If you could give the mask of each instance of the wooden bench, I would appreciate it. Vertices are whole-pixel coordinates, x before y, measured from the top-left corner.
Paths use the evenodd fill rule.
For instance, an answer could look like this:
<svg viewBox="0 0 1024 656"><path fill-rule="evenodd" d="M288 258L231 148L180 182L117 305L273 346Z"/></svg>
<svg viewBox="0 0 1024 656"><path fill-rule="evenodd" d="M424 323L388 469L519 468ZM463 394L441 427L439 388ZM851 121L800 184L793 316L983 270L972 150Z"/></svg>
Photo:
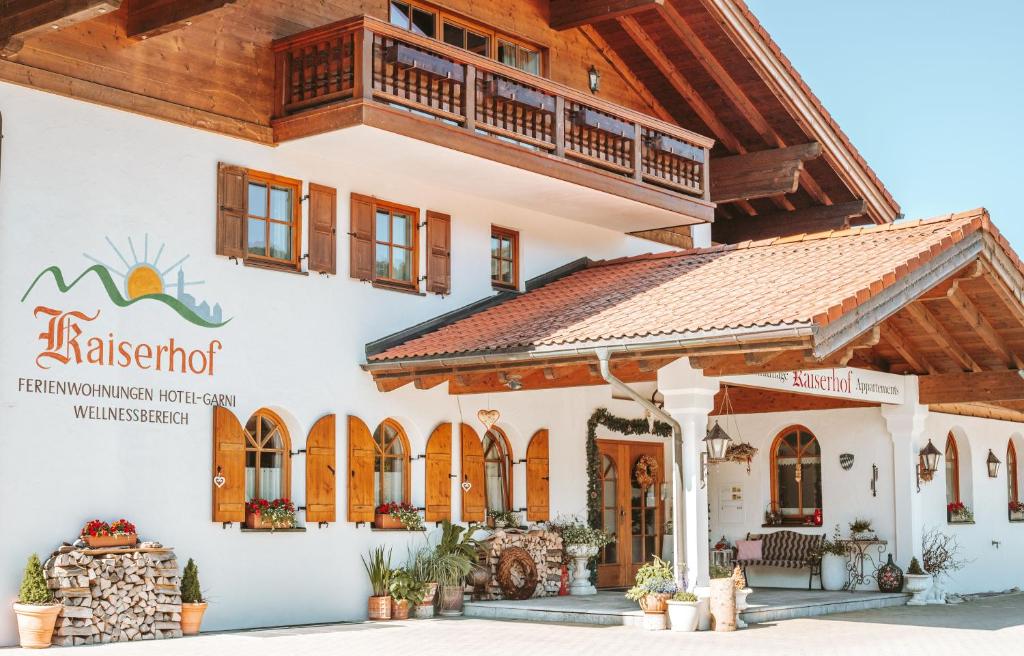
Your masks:
<svg viewBox="0 0 1024 656"><path fill-rule="evenodd" d="M810 572L808 586L808 590L812 588L814 576L818 576L821 589L824 587L821 581L821 563L820 550L825 538L824 534L816 535L803 534L788 530L762 534L747 534L747 540L762 540L762 558L758 560L737 560L736 564L742 567L745 578L747 574L747 568L751 566L764 566L797 569L809 568Z"/></svg>

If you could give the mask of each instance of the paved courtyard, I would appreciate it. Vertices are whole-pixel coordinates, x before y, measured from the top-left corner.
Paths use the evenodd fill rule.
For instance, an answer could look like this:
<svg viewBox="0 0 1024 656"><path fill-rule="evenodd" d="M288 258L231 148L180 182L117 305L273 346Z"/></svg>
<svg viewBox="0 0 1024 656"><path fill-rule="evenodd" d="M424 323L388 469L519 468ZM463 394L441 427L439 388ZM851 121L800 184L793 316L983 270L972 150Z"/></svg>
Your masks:
<svg viewBox="0 0 1024 656"><path fill-rule="evenodd" d="M1007 654L1019 653L1024 640L1024 593L977 600L954 606L899 607L764 624L731 634L651 632L629 627L576 626L468 619L454 619L362 624L344 624L209 634L180 640L74 648L85 656L176 655L203 656L277 656L335 654L408 654L445 656L491 654L532 654L585 656L669 653L682 654L707 653L778 655L928 656ZM30 653L26 650L10 650L3 653Z"/></svg>

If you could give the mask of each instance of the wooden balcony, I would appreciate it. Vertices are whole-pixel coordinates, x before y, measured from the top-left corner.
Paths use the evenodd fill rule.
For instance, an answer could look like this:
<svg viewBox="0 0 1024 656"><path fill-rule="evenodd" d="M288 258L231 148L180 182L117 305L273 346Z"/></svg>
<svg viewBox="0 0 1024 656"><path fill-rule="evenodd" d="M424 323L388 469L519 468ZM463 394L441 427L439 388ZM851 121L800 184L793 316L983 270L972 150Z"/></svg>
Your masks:
<svg viewBox="0 0 1024 656"><path fill-rule="evenodd" d="M276 141L287 141L361 124L377 127L623 197L682 215L679 225L713 220L709 189L709 152L714 140L553 81L538 77L433 39L423 37L370 17L357 17L274 41L276 75L274 132Z"/></svg>

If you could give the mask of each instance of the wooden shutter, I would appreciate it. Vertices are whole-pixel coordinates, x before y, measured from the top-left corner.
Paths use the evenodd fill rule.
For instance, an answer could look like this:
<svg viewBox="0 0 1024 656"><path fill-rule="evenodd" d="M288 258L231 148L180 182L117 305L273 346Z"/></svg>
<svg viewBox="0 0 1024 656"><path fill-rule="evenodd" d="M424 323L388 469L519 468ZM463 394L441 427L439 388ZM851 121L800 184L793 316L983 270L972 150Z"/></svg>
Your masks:
<svg viewBox="0 0 1024 656"><path fill-rule="evenodd" d="M467 522L481 522L485 521L486 505L484 455L481 441L475 430L464 422L461 426L461 444L462 494L462 521ZM469 483L469 490L464 486Z"/></svg>
<svg viewBox="0 0 1024 656"><path fill-rule="evenodd" d="M307 523L336 521L336 418L333 413L320 418L311 429L306 442L306 510L305 515Z"/></svg>
<svg viewBox="0 0 1024 656"><path fill-rule="evenodd" d="M374 461L376 449L370 430L362 420L354 416L349 416L348 422L349 454L348 515L349 522L372 522L374 518Z"/></svg>
<svg viewBox="0 0 1024 656"><path fill-rule="evenodd" d="M373 279L374 267L374 220L373 199L359 194L352 194L351 198L350 265L350 277L368 281Z"/></svg>
<svg viewBox="0 0 1024 656"><path fill-rule="evenodd" d="M232 412L225 408L215 405L213 419L213 441L214 445L213 464L213 513L212 522L241 522L245 520L245 456L246 436L241 424Z"/></svg>
<svg viewBox="0 0 1024 656"><path fill-rule="evenodd" d="M451 519L451 503L452 427L452 423L443 423L434 430L427 442L425 470L426 474L425 507L425 521L439 521Z"/></svg>
<svg viewBox="0 0 1024 656"><path fill-rule="evenodd" d="M245 257L247 200L248 196L248 176L245 168L219 163L218 168L218 209L216 227L216 254L240 258Z"/></svg>
<svg viewBox="0 0 1024 656"><path fill-rule="evenodd" d="M449 294L451 290L451 219L449 215L431 211L427 211L427 277L426 286L427 292L445 295Z"/></svg>
<svg viewBox="0 0 1024 656"><path fill-rule="evenodd" d="M337 193L336 189L316 184L309 183L309 253L308 266L309 270L331 274L336 274L336 207Z"/></svg>
<svg viewBox="0 0 1024 656"><path fill-rule="evenodd" d="M534 434L527 448L526 465L527 521L549 521L549 438L547 429L541 429Z"/></svg>

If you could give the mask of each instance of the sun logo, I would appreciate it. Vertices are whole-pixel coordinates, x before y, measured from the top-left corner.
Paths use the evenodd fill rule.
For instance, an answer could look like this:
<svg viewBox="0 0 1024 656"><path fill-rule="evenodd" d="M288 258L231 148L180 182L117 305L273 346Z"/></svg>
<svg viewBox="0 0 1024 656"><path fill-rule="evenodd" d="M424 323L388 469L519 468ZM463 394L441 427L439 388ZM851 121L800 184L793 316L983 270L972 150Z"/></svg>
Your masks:
<svg viewBox="0 0 1024 656"><path fill-rule="evenodd" d="M133 239L129 237L127 241L131 258L131 262L114 243L109 237L104 238L112 251L124 266L124 272L88 254L84 254L86 258L102 266L122 279L124 293L128 300L135 300L145 296L165 294L172 283L166 276L180 267L190 256L185 255L162 271L158 268L166 244L160 244L151 262L149 256L148 235L144 235L142 258L139 258ZM203 284L204 281L185 281L180 275L175 286L196 285ZM184 289L176 289L179 299L184 293Z"/></svg>

